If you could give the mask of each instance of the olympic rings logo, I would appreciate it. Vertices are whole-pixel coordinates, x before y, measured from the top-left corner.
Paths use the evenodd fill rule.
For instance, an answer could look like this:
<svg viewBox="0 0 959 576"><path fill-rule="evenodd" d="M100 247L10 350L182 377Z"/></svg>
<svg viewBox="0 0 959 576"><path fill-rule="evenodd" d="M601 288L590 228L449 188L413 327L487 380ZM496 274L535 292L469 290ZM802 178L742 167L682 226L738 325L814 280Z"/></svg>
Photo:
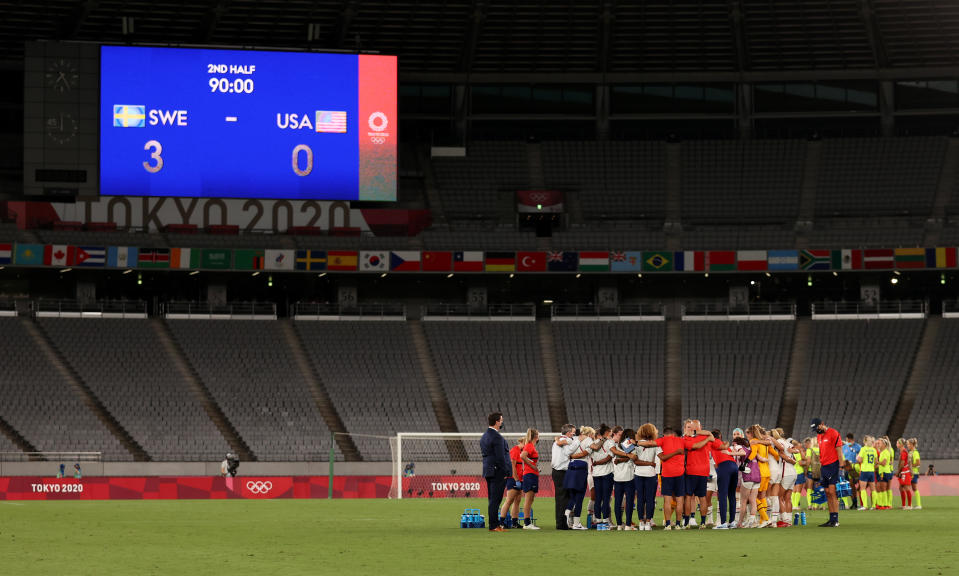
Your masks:
<svg viewBox="0 0 959 576"><path fill-rule="evenodd" d="M371 114L368 119L368 124L371 129L377 132L381 132L385 130L389 123L387 116L383 112L377 111Z"/></svg>
<svg viewBox="0 0 959 576"><path fill-rule="evenodd" d="M383 137L378 136L374 136L372 137L371 138L371 142L374 144L381 144L385 143L385 138Z"/></svg>
<svg viewBox="0 0 959 576"><path fill-rule="evenodd" d="M550 199L550 195L546 193L529 193L529 199L533 201L538 203L542 203Z"/></svg>
<svg viewBox="0 0 959 576"><path fill-rule="evenodd" d="M265 494L269 493L273 486L271 481L249 481L246 486L249 491L253 494Z"/></svg>

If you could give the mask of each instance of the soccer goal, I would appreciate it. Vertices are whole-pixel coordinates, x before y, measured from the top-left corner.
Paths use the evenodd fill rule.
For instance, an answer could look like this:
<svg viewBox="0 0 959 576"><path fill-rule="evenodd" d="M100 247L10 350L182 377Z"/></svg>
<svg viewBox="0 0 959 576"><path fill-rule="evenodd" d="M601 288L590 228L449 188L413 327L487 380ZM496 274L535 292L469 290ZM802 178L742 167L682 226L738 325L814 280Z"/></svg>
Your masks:
<svg viewBox="0 0 959 576"><path fill-rule="evenodd" d="M482 455L480 449L480 439L484 433L431 433L401 432L391 439L392 475L390 499L414 498L487 497L486 484L482 476ZM540 495L553 496L553 489L550 474L550 454L553 440L559 433L541 431L539 444ZM510 449L526 433L516 432L503 432Z"/></svg>

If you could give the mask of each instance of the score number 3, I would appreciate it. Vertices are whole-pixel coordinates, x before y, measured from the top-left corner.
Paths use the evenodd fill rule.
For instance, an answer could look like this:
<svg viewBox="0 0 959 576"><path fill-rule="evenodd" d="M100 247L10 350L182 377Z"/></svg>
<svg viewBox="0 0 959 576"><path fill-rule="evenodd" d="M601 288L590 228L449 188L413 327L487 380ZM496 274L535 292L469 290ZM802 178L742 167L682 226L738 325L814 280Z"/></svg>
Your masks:
<svg viewBox="0 0 959 576"><path fill-rule="evenodd" d="M151 160L155 161L155 165L148 161L144 161L142 164L145 170L150 173L157 173L163 168L163 159L161 155L162 151L162 145L156 140L150 140L144 145L144 150L153 150L150 156Z"/></svg>
<svg viewBox="0 0 959 576"><path fill-rule="evenodd" d="M292 156L292 170L299 176L304 177L310 175L313 169L313 152L311 148L304 144L300 144L293 149ZM144 146L144 150L152 151L150 155L150 161L144 161L142 164L145 170L150 173L156 173L160 172L164 165L164 161L161 155L163 150L162 145L156 140L150 140ZM300 153L305 153L305 167L301 168Z"/></svg>

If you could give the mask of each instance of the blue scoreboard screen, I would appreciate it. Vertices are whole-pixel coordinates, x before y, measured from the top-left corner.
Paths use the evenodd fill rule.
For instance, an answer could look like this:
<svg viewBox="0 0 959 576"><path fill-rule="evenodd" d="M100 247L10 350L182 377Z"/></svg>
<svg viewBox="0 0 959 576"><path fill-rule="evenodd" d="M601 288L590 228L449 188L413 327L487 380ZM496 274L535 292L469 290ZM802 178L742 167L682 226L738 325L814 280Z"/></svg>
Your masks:
<svg viewBox="0 0 959 576"><path fill-rule="evenodd" d="M100 191L101 195L391 201L396 199L397 125L396 89L397 59L393 56L109 46L100 47Z"/></svg>

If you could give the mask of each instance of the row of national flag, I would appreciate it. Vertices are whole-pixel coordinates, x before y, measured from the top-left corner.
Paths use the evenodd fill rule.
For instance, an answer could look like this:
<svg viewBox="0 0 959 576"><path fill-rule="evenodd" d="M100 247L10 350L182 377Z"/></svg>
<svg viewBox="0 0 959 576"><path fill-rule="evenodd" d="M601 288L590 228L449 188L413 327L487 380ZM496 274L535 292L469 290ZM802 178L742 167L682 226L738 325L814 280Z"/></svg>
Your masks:
<svg viewBox="0 0 959 576"><path fill-rule="evenodd" d="M933 269L957 268L957 251L956 247L876 249L839 249L700 251L400 251L381 250L367 251L294 249L218 249L51 245L0 243L0 265L109 268L376 272L752 272Z"/></svg>

